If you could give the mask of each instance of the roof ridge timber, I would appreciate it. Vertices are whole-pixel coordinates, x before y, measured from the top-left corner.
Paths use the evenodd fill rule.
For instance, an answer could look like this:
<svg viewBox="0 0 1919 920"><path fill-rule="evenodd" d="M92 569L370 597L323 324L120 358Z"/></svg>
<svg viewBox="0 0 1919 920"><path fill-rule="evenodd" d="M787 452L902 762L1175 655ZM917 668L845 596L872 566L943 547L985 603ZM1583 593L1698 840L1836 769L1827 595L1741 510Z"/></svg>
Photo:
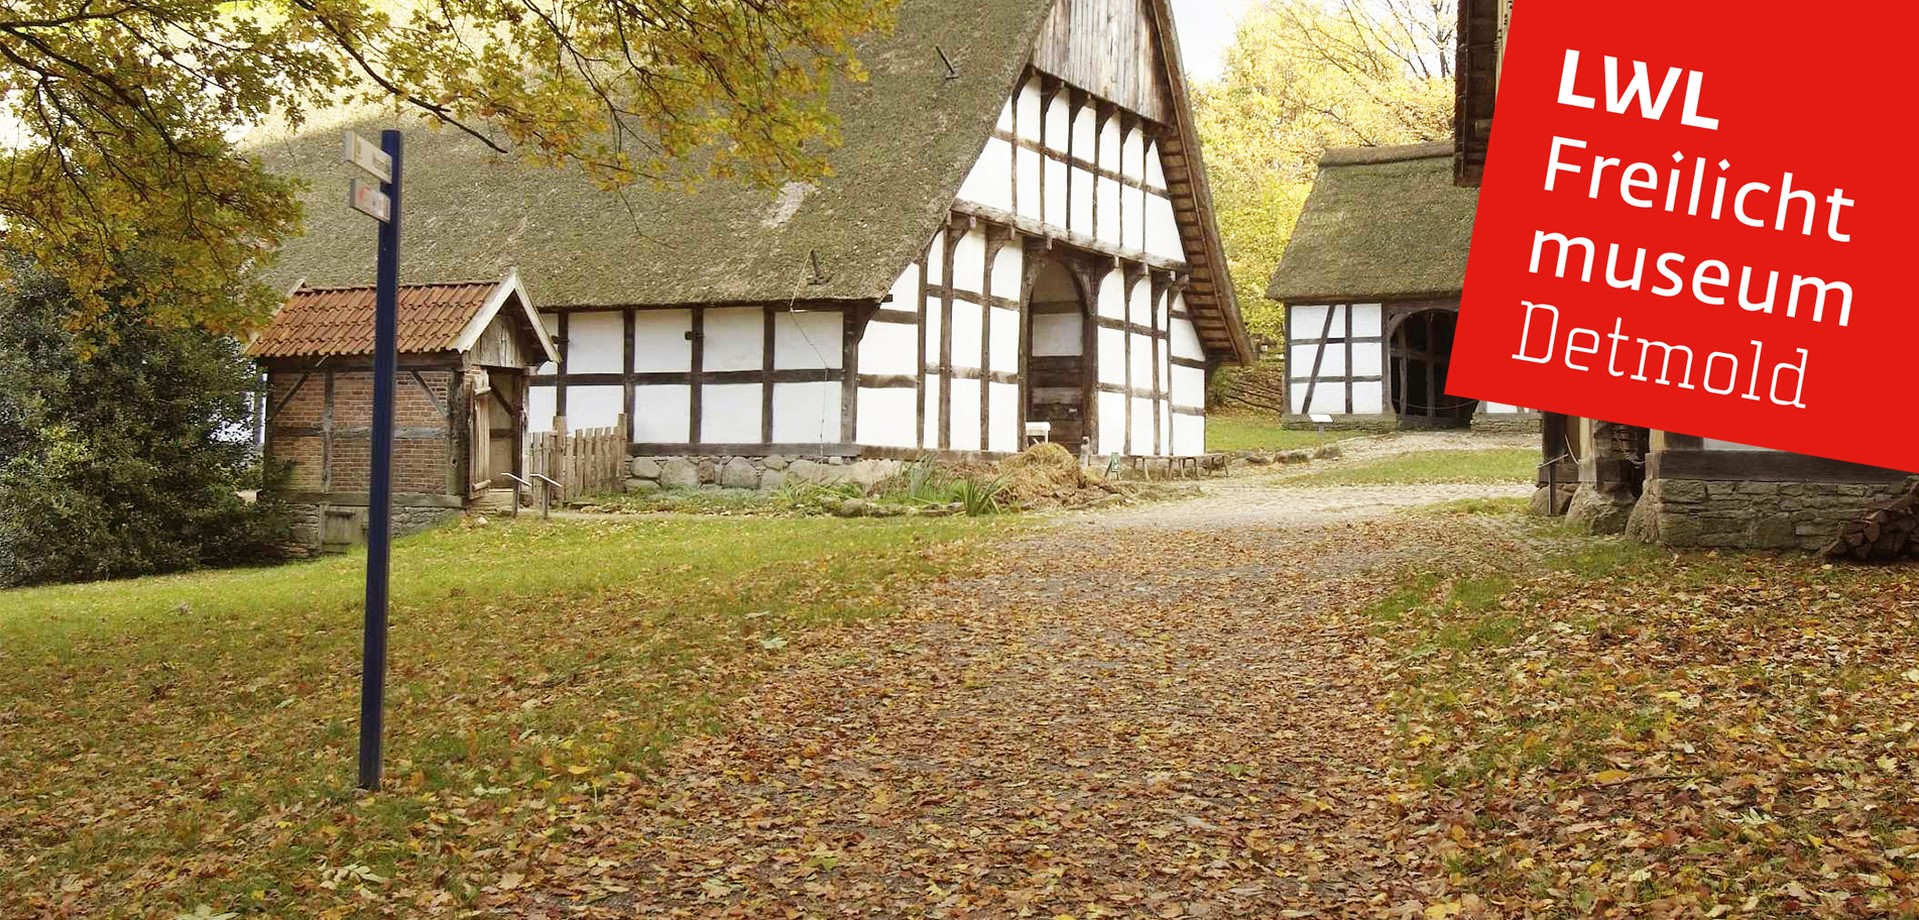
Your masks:
<svg viewBox="0 0 1919 920"><path fill-rule="evenodd" d="M1454 153L1452 141L1446 140L1386 146L1337 147L1325 149L1319 161L1320 166L1355 165L1395 162L1432 158L1452 158Z"/></svg>

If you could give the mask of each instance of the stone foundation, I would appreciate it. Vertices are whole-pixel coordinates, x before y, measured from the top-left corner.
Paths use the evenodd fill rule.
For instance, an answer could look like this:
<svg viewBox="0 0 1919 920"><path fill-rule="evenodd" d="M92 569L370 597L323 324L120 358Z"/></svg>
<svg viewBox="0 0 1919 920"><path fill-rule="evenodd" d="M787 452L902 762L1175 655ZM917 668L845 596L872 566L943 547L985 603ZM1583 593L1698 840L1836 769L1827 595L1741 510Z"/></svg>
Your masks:
<svg viewBox="0 0 1919 920"><path fill-rule="evenodd" d="M820 485L855 484L867 490L904 469L905 461L886 459L815 458L774 455L761 457L717 456L637 457L630 461L627 493L708 488L748 489L771 492L796 482Z"/></svg>
<svg viewBox="0 0 1919 920"><path fill-rule="evenodd" d="M1648 481L1644 495L1630 516L1626 534L1635 541L1680 546L1756 549L1798 549L1816 552L1829 543L1841 524L1858 516L1872 503L1891 500L1907 490L1903 484L1754 481L1750 480L1724 481L1662 478Z"/></svg>
<svg viewBox="0 0 1919 920"><path fill-rule="evenodd" d="M364 504L296 501L287 503L292 522L293 547L306 552L340 552L365 543L368 507ZM393 536L399 537L432 529L460 515L461 509L436 505L408 504L396 498L392 510Z"/></svg>

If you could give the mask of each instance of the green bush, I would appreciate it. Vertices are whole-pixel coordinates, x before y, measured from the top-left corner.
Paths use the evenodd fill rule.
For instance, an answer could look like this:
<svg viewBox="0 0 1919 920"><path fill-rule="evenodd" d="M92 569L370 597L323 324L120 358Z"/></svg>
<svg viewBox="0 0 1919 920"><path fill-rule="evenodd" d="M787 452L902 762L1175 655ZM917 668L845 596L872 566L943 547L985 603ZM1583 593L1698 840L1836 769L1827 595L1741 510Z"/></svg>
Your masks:
<svg viewBox="0 0 1919 920"><path fill-rule="evenodd" d="M69 307L63 287L16 263L9 288L0 292L0 586L112 578L272 559L286 542L288 520L281 506L246 502L238 492L263 486L260 462L245 431L250 417L249 393L259 378L233 338L208 332L158 329L123 311L109 311L105 331L80 340L60 324Z"/></svg>

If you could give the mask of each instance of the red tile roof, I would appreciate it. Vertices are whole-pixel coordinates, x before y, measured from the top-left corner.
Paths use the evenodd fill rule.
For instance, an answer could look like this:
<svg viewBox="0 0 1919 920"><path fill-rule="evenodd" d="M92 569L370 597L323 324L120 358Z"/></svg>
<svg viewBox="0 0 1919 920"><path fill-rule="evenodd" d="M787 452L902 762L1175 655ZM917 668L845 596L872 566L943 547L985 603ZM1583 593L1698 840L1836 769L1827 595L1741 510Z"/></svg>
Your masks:
<svg viewBox="0 0 1919 920"><path fill-rule="evenodd" d="M247 348L250 355L261 358L336 355L367 355L373 352L374 287L298 288L270 324ZM405 354L453 351L463 330L488 303L504 282L485 281L401 286L398 292L398 351Z"/></svg>

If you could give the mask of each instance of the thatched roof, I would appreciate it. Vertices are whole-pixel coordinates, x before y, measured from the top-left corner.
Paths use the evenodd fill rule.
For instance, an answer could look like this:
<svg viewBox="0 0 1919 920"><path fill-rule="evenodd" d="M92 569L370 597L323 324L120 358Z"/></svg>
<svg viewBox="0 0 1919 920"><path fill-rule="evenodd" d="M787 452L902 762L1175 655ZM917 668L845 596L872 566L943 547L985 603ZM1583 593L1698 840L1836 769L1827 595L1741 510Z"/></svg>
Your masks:
<svg viewBox="0 0 1919 920"><path fill-rule="evenodd" d="M1462 289L1478 191L1453 185L1453 151L1450 142L1395 147L1330 149L1322 159L1316 183L1295 226L1294 233L1266 295L1270 298L1289 303L1345 302L1458 294Z"/></svg>
<svg viewBox="0 0 1919 920"><path fill-rule="evenodd" d="M940 225L1030 57L1052 0L997 0L957 5L941 0L901 0L896 30L864 40L857 54L871 75L867 82L836 84L831 107L841 120L843 144L831 154L832 178L773 191L715 179L697 187L635 185L618 194L604 192L576 173L527 166L453 130L429 130L410 120L406 147L402 281L415 282L494 276L519 265L531 296L545 309L687 304L879 301ZM287 245L266 280L282 286L302 276L321 286L361 283L373 274L373 231L367 219L343 206L350 169L339 162L339 130L349 126L369 136L395 120L338 115L313 119L298 134L256 137L252 144L272 169L307 180L307 234ZM1192 255L1195 267L1214 266L1191 299L1208 324L1207 346L1229 359L1250 357L1209 213L1181 213L1210 244ZM1180 111L1181 129L1191 132L1190 115ZM1161 15L1165 0L1145 0ZM942 52L959 75L951 79Z"/></svg>

